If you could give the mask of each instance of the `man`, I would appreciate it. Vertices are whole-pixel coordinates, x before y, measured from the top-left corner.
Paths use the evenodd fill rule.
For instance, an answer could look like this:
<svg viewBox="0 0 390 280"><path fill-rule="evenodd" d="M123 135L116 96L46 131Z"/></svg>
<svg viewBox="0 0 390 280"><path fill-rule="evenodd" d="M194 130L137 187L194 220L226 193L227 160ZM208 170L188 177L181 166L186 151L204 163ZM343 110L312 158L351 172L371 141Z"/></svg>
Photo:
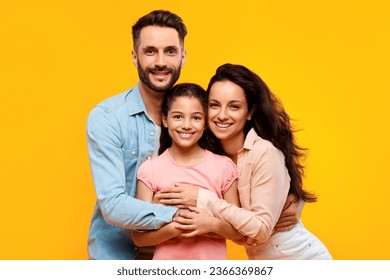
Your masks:
<svg viewBox="0 0 390 280"><path fill-rule="evenodd" d="M180 17L167 11L154 11L138 20L132 29L134 49L132 53L133 63L137 67L140 80L139 84L133 88L104 101L92 109L88 118L87 125L88 148L92 173L97 196L97 203L95 207L90 229L88 245L89 259L136 259L138 248L132 243L129 229L156 229L171 221L177 209L156 204L146 203L135 199L136 187L136 171L141 163L155 154L159 138L161 115L160 107L164 93L175 84L179 77L181 68L185 64L186 54L184 47L184 41L187 31Z"/></svg>
<svg viewBox="0 0 390 280"><path fill-rule="evenodd" d="M136 173L139 166L143 161L156 155L158 149L161 118L161 104L164 93L176 83L186 59L186 53L184 49L184 39L187 33L186 28L180 17L168 11L156 10L140 18L132 28L134 49L132 53L133 63L137 68L140 81L136 86L122 93L107 99L93 108L88 117L87 128L88 148L93 179L97 197L97 201L91 223L88 242L89 259L138 259L143 258L150 259L151 255L140 257L139 249L132 243L130 230L150 230L157 229L171 221L178 208L148 203L135 199L136 189ZM197 204L198 187L180 186L176 190L181 190L180 194L174 193L173 198L180 199L180 205L173 205L179 207ZM291 208L293 213L292 218L287 218L287 227L297 222L295 216L297 211Z"/></svg>

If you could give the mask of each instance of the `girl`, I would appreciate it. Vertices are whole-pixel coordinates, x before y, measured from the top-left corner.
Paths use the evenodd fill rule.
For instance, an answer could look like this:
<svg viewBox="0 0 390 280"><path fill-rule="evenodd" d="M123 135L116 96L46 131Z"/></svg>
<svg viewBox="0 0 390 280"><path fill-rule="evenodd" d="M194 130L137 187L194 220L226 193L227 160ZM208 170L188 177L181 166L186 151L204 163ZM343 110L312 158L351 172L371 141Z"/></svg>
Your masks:
<svg viewBox="0 0 390 280"><path fill-rule="evenodd" d="M296 144L288 115L280 102L258 75L241 65L226 64L219 67L211 79L207 90L209 102L208 113L208 125L215 138L215 147L217 151L230 157L237 165L240 171L238 182L239 195L242 208L238 208L218 199L202 196L203 191L199 190L198 207L211 210L214 215L229 222L236 229L246 236L252 245L245 245L248 259L328 259L332 258L324 244L306 229L301 221L289 231L275 233L274 228L285 203L288 194L292 193L300 200L307 202L316 202L316 196L303 190L302 185L303 167L300 162L305 151ZM181 224L177 228L193 232L183 234L183 236L192 237L197 234L203 234L210 231L204 217L208 214L197 208L190 208L194 212L181 214L175 221Z"/></svg>
<svg viewBox="0 0 390 280"><path fill-rule="evenodd" d="M137 174L137 198L145 201L152 202L154 193L166 187L179 183L186 183L196 185L211 190L217 194L219 198L224 199L230 203L239 206L237 183L238 172L234 163L227 157L214 154L205 149L207 142L203 136L205 128L207 105L207 96L205 90L196 84L185 83L176 85L164 96L162 108L162 128L160 140L159 156L143 163L140 167ZM142 232L132 232L133 242L138 246L152 246L157 245L153 259L226 259L226 242L224 238L200 235L189 238L179 237L183 232L175 228L177 224L173 222L156 231ZM217 223L213 223L213 231L220 232L225 236L234 240L242 238L227 222L221 220Z"/></svg>

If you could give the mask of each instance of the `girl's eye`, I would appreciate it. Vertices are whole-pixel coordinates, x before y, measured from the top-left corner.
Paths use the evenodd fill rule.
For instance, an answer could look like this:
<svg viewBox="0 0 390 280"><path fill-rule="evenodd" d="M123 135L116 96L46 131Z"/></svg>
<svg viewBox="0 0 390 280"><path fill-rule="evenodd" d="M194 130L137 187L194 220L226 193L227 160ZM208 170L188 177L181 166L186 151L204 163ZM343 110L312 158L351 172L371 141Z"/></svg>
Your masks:
<svg viewBox="0 0 390 280"><path fill-rule="evenodd" d="M203 120L202 119L202 118L198 116L193 117L193 119L197 121Z"/></svg>
<svg viewBox="0 0 390 280"><path fill-rule="evenodd" d="M211 108L217 108L218 106L218 104L214 103L210 103L209 106Z"/></svg>
<svg viewBox="0 0 390 280"><path fill-rule="evenodd" d="M172 118L175 119L181 119L181 116L179 115L173 115Z"/></svg>

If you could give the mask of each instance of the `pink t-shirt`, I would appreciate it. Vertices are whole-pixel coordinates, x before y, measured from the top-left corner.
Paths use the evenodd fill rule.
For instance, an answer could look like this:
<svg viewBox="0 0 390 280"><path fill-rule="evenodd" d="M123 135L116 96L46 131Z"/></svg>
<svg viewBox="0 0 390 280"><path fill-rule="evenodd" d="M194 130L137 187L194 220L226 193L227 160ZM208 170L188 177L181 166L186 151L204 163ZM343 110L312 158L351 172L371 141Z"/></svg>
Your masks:
<svg viewBox="0 0 390 280"><path fill-rule="evenodd" d="M238 170L234 163L227 157L214 154L209 151L205 150L204 159L198 164L191 166L183 166L178 164L169 156L169 149L157 157L146 161L138 168L137 179L142 181L154 192L170 186L176 183L186 183L193 184L212 191L216 193L219 198L222 198L224 193L228 190L231 184L238 176ZM223 239L211 238L203 236L198 236L194 238L183 238L179 237L169 240L158 245L155 250L154 259L226 259L226 241Z"/></svg>

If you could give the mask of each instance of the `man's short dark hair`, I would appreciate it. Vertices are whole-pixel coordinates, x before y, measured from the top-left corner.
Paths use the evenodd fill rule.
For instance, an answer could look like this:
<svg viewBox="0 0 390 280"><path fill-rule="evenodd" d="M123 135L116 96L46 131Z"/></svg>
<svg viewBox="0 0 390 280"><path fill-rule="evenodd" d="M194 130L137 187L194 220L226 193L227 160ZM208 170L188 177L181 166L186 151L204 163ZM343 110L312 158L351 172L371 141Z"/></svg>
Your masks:
<svg viewBox="0 0 390 280"><path fill-rule="evenodd" d="M167 27L174 28L178 32L181 45L184 46L184 39L187 33L187 29L182 20L179 16L169 11L163 10L155 10L146 15L142 17L133 25L132 30L133 42L134 50L137 50L139 46L140 34L141 30L145 27L150 26L154 26Z"/></svg>

